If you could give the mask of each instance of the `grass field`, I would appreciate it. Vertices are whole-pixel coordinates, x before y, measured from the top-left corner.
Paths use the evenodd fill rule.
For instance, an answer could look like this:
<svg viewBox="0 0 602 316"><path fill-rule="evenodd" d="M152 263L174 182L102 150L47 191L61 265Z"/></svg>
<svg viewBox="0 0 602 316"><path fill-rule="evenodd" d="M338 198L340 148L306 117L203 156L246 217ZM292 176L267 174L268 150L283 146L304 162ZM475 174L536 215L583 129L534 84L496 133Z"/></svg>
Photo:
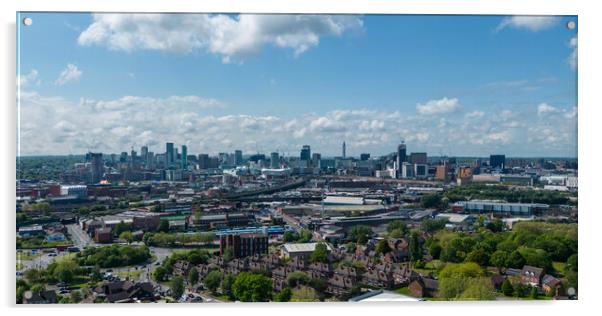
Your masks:
<svg viewBox="0 0 602 316"><path fill-rule="evenodd" d="M18 252L17 251L16 256L17 261L26 260L33 260L41 256L43 254L39 252L35 253L37 254L32 254L28 252Z"/></svg>
<svg viewBox="0 0 602 316"><path fill-rule="evenodd" d="M125 271L116 273L116 275L120 277L121 278L128 278L132 280L136 280L140 278L141 272L140 270L136 270L132 271Z"/></svg>

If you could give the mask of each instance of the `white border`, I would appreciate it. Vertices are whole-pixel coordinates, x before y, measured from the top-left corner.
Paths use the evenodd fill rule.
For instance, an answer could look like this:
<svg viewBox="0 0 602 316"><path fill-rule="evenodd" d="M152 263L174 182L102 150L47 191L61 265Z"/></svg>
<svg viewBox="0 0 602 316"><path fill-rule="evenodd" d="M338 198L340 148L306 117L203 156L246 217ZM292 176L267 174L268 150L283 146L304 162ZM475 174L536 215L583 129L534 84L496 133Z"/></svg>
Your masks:
<svg viewBox="0 0 602 316"><path fill-rule="evenodd" d="M595 198L600 189L594 181L602 178L601 143L598 135L602 135L600 120L601 81L598 77L602 73L599 60L602 55L598 30L602 30L600 11L596 9L597 1L574 0L413 0L409 1L387 0L237 0L233 1L151 0L134 1L114 0L20 0L0 1L2 22L2 67L4 74L0 77L3 100L2 109L2 136L1 171L2 179L0 193L2 208L4 235L2 246L3 258L0 262L3 283L0 295L4 312L29 315L49 312L70 315L100 315L123 309L153 315L158 315L171 312L170 307L186 313L223 313L297 315L317 312L321 314L329 313L341 315L389 314L394 315L404 314L477 315L521 315L529 313L571 315L595 310L597 297L600 293L600 261L599 228L601 211ZM252 306L245 304L229 304L227 308L205 304L186 306L163 306L153 305L119 306L97 305L78 308L14 308L14 193L16 142L15 72L15 23L16 11L48 11L213 12L280 13L395 13L448 14L486 14L579 15L579 129L580 201L579 245L580 251L580 298L578 302L527 302L485 303L480 302L385 304L372 305L356 304L257 304Z"/></svg>

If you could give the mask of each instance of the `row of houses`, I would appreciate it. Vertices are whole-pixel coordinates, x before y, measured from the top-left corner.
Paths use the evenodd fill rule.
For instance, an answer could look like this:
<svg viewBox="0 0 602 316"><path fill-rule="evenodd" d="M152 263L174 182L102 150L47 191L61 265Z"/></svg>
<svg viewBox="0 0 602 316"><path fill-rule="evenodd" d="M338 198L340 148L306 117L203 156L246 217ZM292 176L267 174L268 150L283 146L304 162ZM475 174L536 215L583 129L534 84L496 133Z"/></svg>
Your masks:
<svg viewBox="0 0 602 316"><path fill-rule="evenodd" d="M191 269L197 269L201 278L208 274L212 270L216 269L225 274L235 275L247 271L267 271L271 274L273 291L279 292L288 286L287 279L290 274L299 271L306 273L312 279L326 280L326 287L325 292L338 297L349 295L354 287L363 286L388 289L406 286L410 286L415 290L411 292L420 297L435 295L438 281L425 278L411 269L408 263L398 264L386 263L377 263L369 257L352 257L366 268L358 268L351 266L339 265L335 267L331 264L318 262L310 263L305 256L297 256L284 260L275 255L261 255L257 254L251 257L234 259L226 263L221 256L211 257L207 264L193 265L186 261L179 261L174 264L173 269L174 275L186 276ZM336 257L338 254L330 254Z"/></svg>

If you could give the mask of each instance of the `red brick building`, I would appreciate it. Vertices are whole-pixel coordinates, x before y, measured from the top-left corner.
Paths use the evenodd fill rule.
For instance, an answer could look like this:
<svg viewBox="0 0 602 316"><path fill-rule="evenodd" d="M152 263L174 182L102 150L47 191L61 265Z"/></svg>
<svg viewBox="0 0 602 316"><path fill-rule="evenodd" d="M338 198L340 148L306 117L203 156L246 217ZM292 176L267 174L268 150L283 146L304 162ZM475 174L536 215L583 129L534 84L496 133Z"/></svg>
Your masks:
<svg viewBox="0 0 602 316"><path fill-rule="evenodd" d="M256 254L268 254L268 234L250 233L248 234L236 234L224 235L220 237L220 255L224 254L226 248L232 248L234 257L237 258L252 256Z"/></svg>

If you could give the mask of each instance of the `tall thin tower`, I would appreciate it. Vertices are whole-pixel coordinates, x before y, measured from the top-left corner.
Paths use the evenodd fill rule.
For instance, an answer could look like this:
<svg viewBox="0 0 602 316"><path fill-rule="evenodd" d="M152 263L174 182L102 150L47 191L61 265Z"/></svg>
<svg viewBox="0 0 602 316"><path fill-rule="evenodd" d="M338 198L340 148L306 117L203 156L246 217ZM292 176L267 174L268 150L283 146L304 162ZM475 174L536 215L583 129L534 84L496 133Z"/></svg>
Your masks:
<svg viewBox="0 0 602 316"><path fill-rule="evenodd" d="M342 157L345 158L346 158L346 145L345 140L342 145Z"/></svg>

